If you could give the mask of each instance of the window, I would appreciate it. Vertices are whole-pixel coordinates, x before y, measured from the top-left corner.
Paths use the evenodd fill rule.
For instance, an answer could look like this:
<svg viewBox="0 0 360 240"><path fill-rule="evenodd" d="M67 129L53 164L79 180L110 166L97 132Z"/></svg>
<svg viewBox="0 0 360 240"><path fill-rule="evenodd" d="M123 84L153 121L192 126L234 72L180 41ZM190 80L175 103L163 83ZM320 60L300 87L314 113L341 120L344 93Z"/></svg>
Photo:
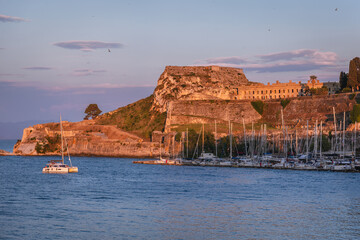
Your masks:
<svg viewBox="0 0 360 240"><path fill-rule="evenodd" d="M272 90L270 90L270 95L272 92Z"/></svg>
<svg viewBox="0 0 360 240"><path fill-rule="evenodd" d="M253 91L253 94L255 94L255 91Z"/></svg>
<svg viewBox="0 0 360 240"><path fill-rule="evenodd" d="M285 89L284 88L283 93L285 93Z"/></svg>
<svg viewBox="0 0 360 240"><path fill-rule="evenodd" d="M263 94L263 91L261 91L261 94Z"/></svg>
<svg viewBox="0 0 360 240"><path fill-rule="evenodd" d="M294 93L294 89L292 89L292 93Z"/></svg>

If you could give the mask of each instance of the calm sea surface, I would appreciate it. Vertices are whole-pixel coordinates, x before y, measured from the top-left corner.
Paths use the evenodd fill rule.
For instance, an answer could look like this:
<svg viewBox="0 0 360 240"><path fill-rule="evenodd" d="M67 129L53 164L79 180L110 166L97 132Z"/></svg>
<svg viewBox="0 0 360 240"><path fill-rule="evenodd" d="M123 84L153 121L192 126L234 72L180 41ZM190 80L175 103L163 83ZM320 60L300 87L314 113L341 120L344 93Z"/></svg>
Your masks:
<svg viewBox="0 0 360 240"><path fill-rule="evenodd" d="M0 239L7 239L360 239L360 173L343 173L231 168L190 167L140 165L132 164L132 159L73 157L73 164L79 167L79 174L56 175L42 174L41 169L52 157L24 157L0 157Z"/></svg>

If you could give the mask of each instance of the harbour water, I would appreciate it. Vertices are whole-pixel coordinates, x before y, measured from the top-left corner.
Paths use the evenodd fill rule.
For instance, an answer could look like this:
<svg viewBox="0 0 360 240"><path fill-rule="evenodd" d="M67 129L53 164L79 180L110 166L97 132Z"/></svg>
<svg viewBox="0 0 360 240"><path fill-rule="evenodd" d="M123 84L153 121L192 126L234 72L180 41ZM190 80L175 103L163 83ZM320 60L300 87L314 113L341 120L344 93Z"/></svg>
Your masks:
<svg viewBox="0 0 360 240"><path fill-rule="evenodd" d="M297 171L269 169L190 167L180 166L164 166L133 164L133 159L78 157L72 157L73 163L79 167L79 174L51 175L40 172L47 161L57 157L35 157L1 156L0 164L0 239L360 239L360 173Z"/></svg>

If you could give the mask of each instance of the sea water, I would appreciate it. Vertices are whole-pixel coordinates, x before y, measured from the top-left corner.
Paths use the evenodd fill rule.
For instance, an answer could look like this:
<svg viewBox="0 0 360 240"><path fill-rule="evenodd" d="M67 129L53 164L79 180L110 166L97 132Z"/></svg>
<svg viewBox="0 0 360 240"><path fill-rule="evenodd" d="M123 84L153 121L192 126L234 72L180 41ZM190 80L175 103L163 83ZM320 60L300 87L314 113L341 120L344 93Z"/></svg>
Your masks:
<svg viewBox="0 0 360 240"><path fill-rule="evenodd" d="M79 173L61 175L51 174L43 174L41 171L48 161L60 157L36 157L2 156L0 160L0 239L7 239L360 239L360 173L347 173L262 169L169 166L132 164L133 159L82 157L72 157L73 164L79 167Z"/></svg>

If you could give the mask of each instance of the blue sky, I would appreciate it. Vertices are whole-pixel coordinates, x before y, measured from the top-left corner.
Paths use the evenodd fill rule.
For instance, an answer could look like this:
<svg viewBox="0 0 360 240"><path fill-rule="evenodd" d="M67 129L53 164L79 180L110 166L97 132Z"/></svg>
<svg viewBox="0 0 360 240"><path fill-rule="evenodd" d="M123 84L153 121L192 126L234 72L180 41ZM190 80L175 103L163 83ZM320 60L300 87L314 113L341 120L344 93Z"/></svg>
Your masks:
<svg viewBox="0 0 360 240"><path fill-rule="evenodd" d="M110 1L22 0L0 0L0 122L17 122L35 120L57 120L60 112L65 120L78 121L84 117L83 111L89 103L97 103L104 112L110 111L144 97L150 95L166 65L219 65L243 68L248 80L260 82L292 81L306 81L310 75L317 75L320 81L337 81L340 71L348 71L348 64L351 59L360 55L358 45L360 41L359 21L360 0L336 0L268 1L264 0L232 1Z"/></svg>

